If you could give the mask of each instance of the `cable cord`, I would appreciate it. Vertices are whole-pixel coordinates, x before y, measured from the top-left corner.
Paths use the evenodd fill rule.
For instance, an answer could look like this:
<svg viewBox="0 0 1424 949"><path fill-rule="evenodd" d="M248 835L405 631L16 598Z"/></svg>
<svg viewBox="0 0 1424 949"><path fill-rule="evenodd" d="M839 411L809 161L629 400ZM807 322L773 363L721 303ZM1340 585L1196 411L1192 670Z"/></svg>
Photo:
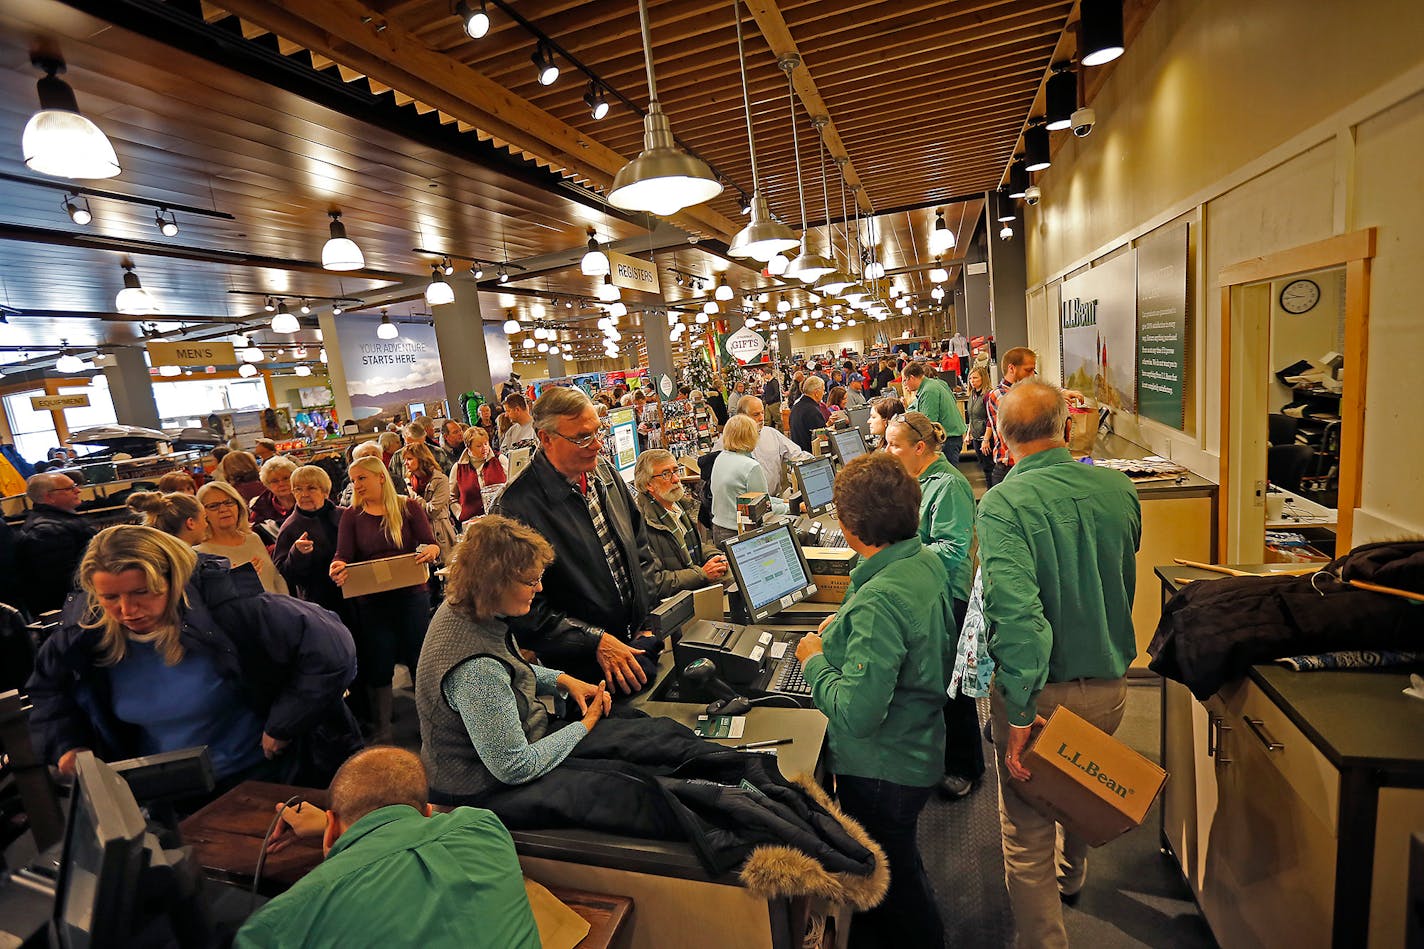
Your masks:
<svg viewBox="0 0 1424 949"><path fill-rule="evenodd" d="M265 864L269 844L278 822L287 808L296 807L299 813L303 803L302 796L298 794L287 799L277 811L271 821L263 838L255 870L251 894L251 901L252 909L256 909L256 899Z"/></svg>

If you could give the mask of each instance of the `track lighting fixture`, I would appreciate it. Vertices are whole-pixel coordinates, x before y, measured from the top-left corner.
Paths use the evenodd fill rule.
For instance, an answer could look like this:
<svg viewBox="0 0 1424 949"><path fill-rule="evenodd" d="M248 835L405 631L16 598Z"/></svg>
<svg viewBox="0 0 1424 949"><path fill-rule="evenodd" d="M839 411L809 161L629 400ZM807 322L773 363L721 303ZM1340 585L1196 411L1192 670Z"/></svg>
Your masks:
<svg viewBox="0 0 1424 949"><path fill-rule="evenodd" d="M337 316L341 315L344 311L343 306L339 303L333 305L332 310L332 315Z"/></svg>
<svg viewBox="0 0 1424 949"><path fill-rule="evenodd" d="M1065 66L1061 68L1055 68L1047 81L1045 91L1047 128L1050 132L1070 128L1072 114L1077 108L1077 77L1070 67Z"/></svg>
<svg viewBox="0 0 1424 949"><path fill-rule="evenodd" d="M276 311L276 301L271 297L267 297L264 303L264 310L270 313Z"/></svg>
<svg viewBox="0 0 1424 949"><path fill-rule="evenodd" d="M151 296L142 287L138 277L134 272L133 265L125 263L124 268L123 287L116 296L116 308L119 313L127 315L146 315L156 312L156 306Z"/></svg>
<svg viewBox="0 0 1424 949"><path fill-rule="evenodd" d="M381 321L377 328L376 334L379 339L388 340L397 338L399 334L397 326L391 322L387 311L383 309L381 312Z"/></svg>
<svg viewBox="0 0 1424 949"><path fill-rule="evenodd" d="M936 218L929 237L929 247L931 255L938 257L943 255L954 248L956 243L954 232L949 228L945 220L943 209L936 209Z"/></svg>
<svg viewBox="0 0 1424 949"><path fill-rule="evenodd" d="M339 211L330 211L331 222L329 229L330 237L323 247L322 264L324 269L338 271L356 270L365 267L364 256L355 242L348 238Z"/></svg>
<svg viewBox="0 0 1424 949"><path fill-rule="evenodd" d="M453 289L446 280L441 267L435 266L432 270L431 281L425 290L425 297L427 304L432 306L448 304L453 302L455 298Z"/></svg>
<svg viewBox="0 0 1424 949"><path fill-rule="evenodd" d="M1006 222L1012 222L1016 216L1013 200L1009 197L1006 188L1001 187L995 191L997 207L997 221L1001 223Z"/></svg>
<svg viewBox="0 0 1424 949"><path fill-rule="evenodd" d="M51 176L78 179L98 179L114 177L121 171L112 143L95 124L80 113L72 86L57 77L67 68L61 58L35 54L30 61L47 74L36 83L40 108L28 121L22 133L22 153L25 164L33 171Z"/></svg>
<svg viewBox="0 0 1424 949"><path fill-rule="evenodd" d="M450 258L447 256L442 259L440 266L441 272L446 276L451 276L454 272L454 267Z"/></svg>
<svg viewBox="0 0 1424 949"><path fill-rule="evenodd" d="M467 35L473 39L481 39L487 35L490 25L490 21L484 0L479 0L478 10L472 8L470 4L464 0L460 0L456 5L455 9L456 15L460 18L462 27Z"/></svg>
<svg viewBox="0 0 1424 949"><path fill-rule="evenodd" d="M62 207L73 223L82 226L90 224L92 220L92 213L87 198L80 196L76 191L71 197L62 198ZM74 203L76 201L83 201L82 206Z"/></svg>
<svg viewBox="0 0 1424 949"><path fill-rule="evenodd" d="M649 90L649 107L644 119L644 148L639 156L624 166L617 174L608 193L609 202L622 210L643 211L662 216L671 216L685 208L711 200L721 193L724 187L705 162L682 151L674 140L668 119L662 111L657 95L649 24L647 0L639 0L639 15L645 64Z"/></svg>
<svg viewBox="0 0 1424 949"><path fill-rule="evenodd" d="M1124 52L1124 38L1122 0L1082 0L1080 7L1079 36L1079 61L1086 66L1099 66L1118 58Z"/></svg>
<svg viewBox="0 0 1424 949"><path fill-rule="evenodd" d="M311 312L311 307L307 300L301 300L299 307L299 311L304 315L309 315Z"/></svg>
<svg viewBox="0 0 1424 949"><path fill-rule="evenodd" d="M592 118L596 121L605 118L609 110L609 105L606 94L602 86L594 80L590 80L588 90L584 96L584 101L588 105Z"/></svg>
<svg viewBox="0 0 1424 949"><path fill-rule="evenodd" d="M1051 164L1049 134L1046 126L1039 124L1032 124L1024 132L1025 164L1027 172L1037 172L1047 169Z"/></svg>
<svg viewBox="0 0 1424 949"><path fill-rule="evenodd" d="M588 227L587 251L581 261L581 272L588 276L602 276L610 273L610 262L608 257L597 240L594 227Z"/></svg>
<svg viewBox="0 0 1424 949"><path fill-rule="evenodd" d="M497 279L499 283L503 284L508 282L509 277L505 268L502 265L497 268Z"/></svg>
<svg viewBox="0 0 1424 949"><path fill-rule="evenodd" d="M165 209L159 209L155 214L155 224L163 235L167 237L174 237L178 235L179 231L179 227L176 221L176 215L172 212Z"/></svg>
<svg viewBox="0 0 1424 949"><path fill-rule="evenodd" d="M1022 156L1016 156L1009 169L1008 186L1009 197L1016 199L1023 198L1031 182L1027 168Z"/></svg>
<svg viewBox="0 0 1424 949"><path fill-rule="evenodd" d="M484 271L482 265L476 262L469 269L469 271L476 280L482 279L484 275Z"/></svg>
<svg viewBox="0 0 1424 949"><path fill-rule="evenodd" d="M299 331L300 325L296 317L292 314L284 302L279 302L276 312L271 322L271 328L274 333L289 334Z"/></svg>
<svg viewBox="0 0 1424 949"><path fill-rule="evenodd" d="M537 79L540 85L548 87L556 82L560 71L558 66L555 62L552 49L542 41L537 44L535 53L531 54L531 59L536 69Z"/></svg>

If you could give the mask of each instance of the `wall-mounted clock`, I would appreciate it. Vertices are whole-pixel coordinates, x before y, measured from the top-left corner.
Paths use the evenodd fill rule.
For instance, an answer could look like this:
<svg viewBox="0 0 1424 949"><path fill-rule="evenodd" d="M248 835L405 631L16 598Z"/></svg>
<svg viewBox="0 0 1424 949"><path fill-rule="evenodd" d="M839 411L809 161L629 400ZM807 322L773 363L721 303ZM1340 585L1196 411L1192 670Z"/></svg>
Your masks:
<svg viewBox="0 0 1424 949"><path fill-rule="evenodd" d="M1319 286L1313 280L1302 278L1289 282L1281 291L1279 303L1282 309L1291 314L1298 315L1308 312L1318 304L1321 293Z"/></svg>

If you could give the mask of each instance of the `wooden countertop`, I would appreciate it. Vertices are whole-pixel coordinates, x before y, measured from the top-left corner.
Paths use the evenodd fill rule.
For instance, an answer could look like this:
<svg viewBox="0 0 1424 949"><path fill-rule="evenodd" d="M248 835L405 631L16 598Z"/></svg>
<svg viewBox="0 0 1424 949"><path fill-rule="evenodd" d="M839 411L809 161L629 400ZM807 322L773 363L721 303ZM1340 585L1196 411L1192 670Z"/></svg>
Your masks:
<svg viewBox="0 0 1424 949"><path fill-rule="evenodd" d="M1218 487L1215 482L1189 471L1183 471L1180 475L1168 480L1135 483L1142 501L1161 499L1214 496ZM1154 455L1152 451L1125 438L1115 435L1099 435L1091 455L1095 459L1123 458L1128 459L1138 459Z"/></svg>
<svg viewBox="0 0 1424 949"><path fill-rule="evenodd" d="M1374 671L1352 670L1328 670L1297 672L1268 662L1253 666L1248 674L1318 746L1336 767L1366 767L1424 775L1424 702L1404 695L1403 690L1410 685L1408 672L1395 669ZM1180 578L1201 581L1221 579L1223 575L1182 566L1159 566L1154 571L1172 594L1181 588ZM1236 565L1238 569L1267 574L1299 568L1299 564ZM1424 622L1424 606L1419 611Z"/></svg>

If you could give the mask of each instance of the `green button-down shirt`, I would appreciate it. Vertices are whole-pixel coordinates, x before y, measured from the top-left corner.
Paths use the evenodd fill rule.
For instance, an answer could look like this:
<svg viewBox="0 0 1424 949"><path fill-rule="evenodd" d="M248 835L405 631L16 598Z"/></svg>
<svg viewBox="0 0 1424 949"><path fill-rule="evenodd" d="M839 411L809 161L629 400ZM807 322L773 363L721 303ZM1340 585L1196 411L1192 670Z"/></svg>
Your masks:
<svg viewBox="0 0 1424 949"><path fill-rule="evenodd" d="M489 810L466 807L426 817L407 805L392 805L365 815L340 836L322 864L251 917L237 934L234 949L375 946L464 947L539 949L540 942L510 834Z"/></svg>
<svg viewBox="0 0 1424 949"><path fill-rule="evenodd" d="M948 579L939 558L913 537L885 548L855 567L842 605L824 634L823 653L809 658L803 670L817 708L827 716L831 770L837 774L882 779L912 787L928 787L942 778L945 735L942 715L956 634Z"/></svg>
<svg viewBox="0 0 1424 949"><path fill-rule="evenodd" d="M908 409L920 412L941 425L949 439L962 437L967 430L967 426L960 411L957 400L948 385L940 379L924 377Z"/></svg>
<svg viewBox="0 0 1424 949"><path fill-rule="evenodd" d="M918 478L922 493L919 537L926 547L940 558L948 574L954 599L967 603L970 597L973 575L970 550L974 527L975 507L972 489L966 477L947 461L941 454Z"/></svg>
<svg viewBox="0 0 1424 949"><path fill-rule="evenodd" d="M1057 448L1022 457L1004 480L981 498L977 522L980 564L984 575L985 611L991 630L989 649L996 663L995 684L1003 696L1012 725L1029 726L1036 716L1036 696L1047 682L1122 677L1137 653L1131 614L1136 578L1136 555L1141 533L1140 506L1135 486L1122 473L1075 462L1066 448Z"/></svg>

